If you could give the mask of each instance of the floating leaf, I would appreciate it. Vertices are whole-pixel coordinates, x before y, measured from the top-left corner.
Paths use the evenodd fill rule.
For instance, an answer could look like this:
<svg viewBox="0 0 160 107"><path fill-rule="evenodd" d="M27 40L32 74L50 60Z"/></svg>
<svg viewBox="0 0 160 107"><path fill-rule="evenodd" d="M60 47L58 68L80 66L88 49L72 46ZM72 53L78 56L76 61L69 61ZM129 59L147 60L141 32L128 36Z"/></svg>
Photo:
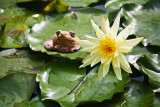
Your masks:
<svg viewBox="0 0 160 107"><path fill-rule="evenodd" d="M159 87L160 89L160 54L153 54L151 55L145 55L137 60L138 65L141 67L143 72L147 75L148 75L149 79L150 86L152 86L152 88L153 88L155 92L160 91Z"/></svg>
<svg viewBox="0 0 160 107"><path fill-rule="evenodd" d="M10 7L11 6L15 6L17 2L18 4L20 2L33 1L31 0L0 0L0 8L6 9Z"/></svg>
<svg viewBox="0 0 160 107"><path fill-rule="evenodd" d="M54 15L55 16L48 19L50 20L44 21L34 26L33 27L31 32L27 37L29 45L30 43L30 48L35 51L38 51L45 52L50 55L61 56L71 58L69 59L84 58L87 54L88 56L88 53L77 51L73 53L61 53L54 51L48 51L43 47L43 43L47 40L50 40L51 38L58 30L71 31L75 32L76 35L81 39L85 39L84 35L90 35L95 36L95 33L91 25L90 18L96 19L97 17L102 18L99 16L103 15L107 16L106 12L102 10L98 9L90 8L86 8L88 9L81 10L77 12L73 13L64 14L60 14Z"/></svg>
<svg viewBox="0 0 160 107"><path fill-rule="evenodd" d="M136 6L135 5L133 9L127 9L133 6L131 5L129 5L123 8L124 12L124 15L127 20L125 21L128 22L133 21L135 24L134 31L133 29L133 34L134 34L139 37L144 37L144 38L143 42L142 42L145 46L150 45L160 46L160 31L157 29L160 29L160 8L157 6L153 4L150 4L149 6L146 4L147 6L146 7L141 5ZM160 2L155 2L155 4L160 5ZM148 8L150 7L148 6L153 7L152 8ZM154 0L156 1L158 0Z"/></svg>
<svg viewBox="0 0 160 107"><path fill-rule="evenodd" d="M119 94L117 94L111 99L113 100L108 100L104 101L101 103L97 103L82 105L82 107L152 107L154 102L154 94L151 88L150 88L146 85L145 84L138 81L130 81L132 82L128 83L127 87L126 87L124 92ZM155 103L157 104L158 102L156 101Z"/></svg>
<svg viewBox="0 0 160 107"><path fill-rule="evenodd" d="M158 93L155 94L154 107L160 107L160 94Z"/></svg>
<svg viewBox="0 0 160 107"><path fill-rule="evenodd" d="M43 55L36 52L31 51L27 50L21 50L13 49L10 49L2 51L0 53L0 78L2 78L7 75L11 73L20 72L36 73L39 69L44 63L44 59Z"/></svg>
<svg viewBox="0 0 160 107"><path fill-rule="evenodd" d="M124 88L126 83L130 81L130 79L128 73L124 72L122 72L123 80L118 80L115 75L113 71L113 69L111 69L106 77L100 81L98 81L97 77L97 73L98 67L96 67L90 71L87 75L84 68L79 69L79 64L75 62L55 61L47 64L44 68L40 70L37 75L37 79L40 83L41 92L41 96L42 100L46 100L48 99L56 101L63 107L68 107L73 106L73 107L77 105L81 102L96 101L100 102L106 99L111 99L114 94L118 92L122 92Z"/></svg>
<svg viewBox="0 0 160 107"><path fill-rule="evenodd" d="M27 47L28 45L25 39L26 37L26 36L25 32L36 23L37 23L45 18L42 15L33 13L34 12L25 11L21 9L13 9L11 10L1 10L0 17L0 24L1 26L5 24L5 28L3 33L1 37L0 43L0 47L7 48L14 48Z"/></svg>
<svg viewBox="0 0 160 107"><path fill-rule="evenodd" d="M15 73L7 76L1 79L0 80L0 103L1 107L13 107L14 103L16 103L20 102L24 100L29 100L32 94L34 88L35 78L35 74L30 74L24 73L20 72L22 73Z"/></svg>
<svg viewBox="0 0 160 107"><path fill-rule="evenodd" d="M32 101L24 101L14 104L14 107L59 107L61 106L57 103L52 101L41 101L40 97L38 96L35 97L30 100Z"/></svg>
<svg viewBox="0 0 160 107"><path fill-rule="evenodd" d="M115 9L120 9L123 5L128 4L134 3L137 4L144 4L148 2L150 0L107 0L106 5L105 3L105 7L106 7L108 11L117 10Z"/></svg>
<svg viewBox="0 0 160 107"><path fill-rule="evenodd" d="M85 7L92 3L95 3L99 1L97 0L73 0L75 1L71 0L62 0L68 4L70 5L68 6L75 7Z"/></svg>

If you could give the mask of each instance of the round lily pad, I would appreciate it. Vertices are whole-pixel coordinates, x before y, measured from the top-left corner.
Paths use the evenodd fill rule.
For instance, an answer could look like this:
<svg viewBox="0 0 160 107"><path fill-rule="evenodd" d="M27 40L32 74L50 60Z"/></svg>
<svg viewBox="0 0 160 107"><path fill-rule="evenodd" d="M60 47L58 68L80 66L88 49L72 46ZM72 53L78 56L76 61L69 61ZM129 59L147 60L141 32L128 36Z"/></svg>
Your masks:
<svg viewBox="0 0 160 107"><path fill-rule="evenodd" d="M9 49L7 50L1 51L0 54L0 79L12 73L21 72L33 73L33 74L37 73L37 72L40 68L41 67L43 66L45 59L42 54L37 54L39 53L28 50L21 50L13 49Z"/></svg>
<svg viewBox="0 0 160 107"><path fill-rule="evenodd" d="M120 92L122 92L125 86L130 80L129 74L125 72L122 72L123 80L118 80L115 75L113 71L113 69L111 69L105 78L99 81L98 82L97 74L98 66L94 68L86 75L85 68L81 69L79 69L80 64L75 62L68 62L64 61L60 60L62 61L53 61L45 65L45 67L38 72L37 77L37 81L40 82L41 96L42 100L52 100L56 101L63 107L74 107L78 105L81 102L97 101L100 102L107 99L111 99L115 93Z"/></svg>
<svg viewBox="0 0 160 107"><path fill-rule="evenodd" d="M101 19L101 15L103 15L107 16L107 14L105 11L98 9L92 8L88 8L76 12L74 13L60 14L54 15L54 16L49 18L49 20L43 21L40 23L33 26L32 31L28 34L27 38L31 49L35 51L39 51L44 52L50 55L61 56L71 58L69 59L83 58L89 54L87 53L79 51L81 50L71 53L62 53L55 51L48 51L43 47L43 43L48 40L50 40L53 35L59 30L69 31L73 31L76 35L78 37L81 39L85 39L84 35L87 35L96 36L91 24L90 20L93 19L97 22L100 22L95 20L100 19Z"/></svg>
<svg viewBox="0 0 160 107"><path fill-rule="evenodd" d="M26 11L23 9L17 8L13 8L15 9L11 9L5 10L1 9L0 16L0 25L2 30L3 27L3 33L1 30L0 40L0 47L5 48L15 48L28 47L28 42L27 44L25 37L26 39L26 31L30 29L34 24L39 22L44 19L44 16L39 14L33 13L35 12Z"/></svg>

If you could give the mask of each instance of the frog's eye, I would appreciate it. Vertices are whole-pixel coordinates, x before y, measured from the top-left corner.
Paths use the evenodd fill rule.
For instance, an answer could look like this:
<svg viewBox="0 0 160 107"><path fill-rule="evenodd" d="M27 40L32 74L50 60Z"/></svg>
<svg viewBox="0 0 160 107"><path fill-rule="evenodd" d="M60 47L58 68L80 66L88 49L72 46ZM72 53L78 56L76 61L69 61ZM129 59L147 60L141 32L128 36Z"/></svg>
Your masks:
<svg viewBox="0 0 160 107"><path fill-rule="evenodd" d="M56 33L57 37L60 33L60 31L57 31Z"/></svg>
<svg viewBox="0 0 160 107"><path fill-rule="evenodd" d="M70 32L70 35L73 37L75 37L75 33L74 32Z"/></svg>

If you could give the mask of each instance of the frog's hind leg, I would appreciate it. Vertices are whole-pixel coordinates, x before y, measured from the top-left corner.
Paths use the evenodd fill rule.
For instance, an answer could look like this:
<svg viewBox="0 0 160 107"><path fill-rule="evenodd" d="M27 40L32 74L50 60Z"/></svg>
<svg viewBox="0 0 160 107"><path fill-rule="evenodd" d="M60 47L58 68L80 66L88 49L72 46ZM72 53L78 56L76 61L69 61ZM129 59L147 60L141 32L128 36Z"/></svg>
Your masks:
<svg viewBox="0 0 160 107"><path fill-rule="evenodd" d="M50 51L54 49L53 40L48 40L50 41L45 41L43 45L46 50Z"/></svg>

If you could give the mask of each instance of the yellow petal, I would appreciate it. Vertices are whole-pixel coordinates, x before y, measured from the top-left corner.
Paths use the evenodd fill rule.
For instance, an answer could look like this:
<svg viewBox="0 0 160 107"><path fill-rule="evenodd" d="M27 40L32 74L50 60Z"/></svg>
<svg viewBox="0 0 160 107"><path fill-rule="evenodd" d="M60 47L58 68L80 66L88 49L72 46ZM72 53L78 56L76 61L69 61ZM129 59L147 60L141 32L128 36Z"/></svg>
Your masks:
<svg viewBox="0 0 160 107"><path fill-rule="evenodd" d="M119 59L122 70L123 68L126 72L131 73L132 73L132 71L128 62L125 56L121 53L119 53Z"/></svg>
<svg viewBox="0 0 160 107"><path fill-rule="evenodd" d="M101 57L101 63L103 63L107 64L111 62L112 58L113 57Z"/></svg>
<svg viewBox="0 0 160 107"><path fill-rule="evenodd" d="M80 68L84 67L92 63L92 59L91 55L89 55L81 61L84 63L78 68Z"/></svg>
<svg viewBox="0 0 160 107"><path fill-rule="evenodd" d="M107 74L109 70L110 66L110 60L109 63L104 63L103 70L103 76L104 78Z"/></svg>
<svg viewBox="0 0 160 107"><path fill-rule="evenodd" d="M91 18L91 22L92 26L94 29L98 38L100 39L104 39L105 37L105 35L101 29L96 25L92 19Z"/></svg>
<svg viewBox="0 0 160 107"><path fill-rule="evenodd" d="M109 36L110 28L110 26L108 18L107 19L106 21L103 15L101 18L101 27L102 31L107 35L105 36Z"/></svg>
<svg viewBox="0 0 160 107"><path fill-rule="evenodd" d="M85 57L82 61L82 63L83 63L90 58L91 58L91 55L89 55Z"/></svg>
<svg viewBox="0 0 160 107"><path fill-rule="evenodd" d="M96 45L96 44L93 43L87 40L76 40L77 43L82 47L92 47Z"/></svg>
<svg viewBox="0 0 160 107"><path fill-rule="evenodd" d="M104 40L106 36L102 33L97 31L96 34L99 40Z"/></svg>
<svg viewBox="0 0 160 107"><path fill-rule="evenodd" d="M103 77L103 64L101 64L98 71L98 81L100 81Z"/></svg>
<svg viewBox="0 0 160 107"><path fill-rule="evenodd" d="M133 29L133 25L135 24L132 23L129 25L119 33L116 39L124 38L125 39L130 35Z"/></svg>
<svg viewBox="0 0 160 107"><path fill-rule="evenodd" d="M92 19L91 18L91 22L93 29L94 27L95 32L97 32L97 31L101 33L103 33L101 29L96 25Z"/></svg>
<svg viewBox="0 0 160 107"><path fill-rule="evenodd" d="M122 46L118 48L118 51L121 52L126 53L130 52L133 48L133 47L126 46Z"/></svg>
<svg viewBox="0 0 160 107"><path fill-rule="evenodd" d="M99 44L99 42L98 38L93 37L91 36L85 35L86 39L91 42L97 44Z"/></svg>
<svg viewBox="0 0 160 107"><path fill-rule="evenodd" d="M135 46L139 43L145 38L143 37L138 38L134 39L126 40L124 46L134 47Z"/></svg>
<svg viewBox="0 0 160 107"><path fill-rule="evenodd" d="M96 54L100 54L100 50L98 46L95 46L92 51L91 54L91 55Z"/></svg>
<svg viewBox="0 0 160 107"><path fill-rule="evenodd" d="M100 62L101 58L101 56L97 55L93 60L91 64L91 68L92 67L99 62Z"/></svg>
<svg viewBox="0 0 160 107"><path fill-rule="evenodd" d="M101 59L101 60L102 65L107 59L107 58L102 56Z"/></svg>
<svg viewBox="0 0 160 107"><path fill-rule="evenodd" d="M119 39L115 38L117 39L115 40L118 48L124 45L126 40L124 39L126 38L117 38Z"/></svg>
<svg viewBox="0 0 160 107"><path fill-rule="evenodd" d="M80 51L87 52L92 52L92 51L94 47L88 47L86 48L80 49Z"/></svg>
<svg viewBox="0 0 160 107"><path fill-rule="evenodd" d="M119 28L120 19L121 13L121 11L120 11L117 16L112 26L110 31L111 35L112 38L116 38L117 33Z"/></svg>
<svg viewBox="0 0 160 107"><path fill-rule="evenodd" d="M118 79L121 80L122 80L121 71L120 67L119 58L118 57L114 57L112 61L112 65L115 73Z"/></svg>

